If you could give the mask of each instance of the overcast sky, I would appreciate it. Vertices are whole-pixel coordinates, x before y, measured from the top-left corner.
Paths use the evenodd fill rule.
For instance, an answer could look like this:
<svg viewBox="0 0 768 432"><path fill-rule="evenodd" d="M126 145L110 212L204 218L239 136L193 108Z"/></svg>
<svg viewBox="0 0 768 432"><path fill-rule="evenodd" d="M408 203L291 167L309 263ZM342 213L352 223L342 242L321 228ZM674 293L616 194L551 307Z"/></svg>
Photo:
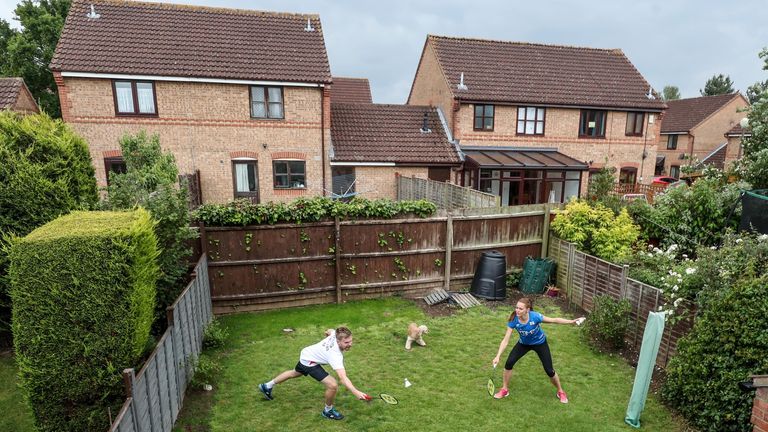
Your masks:
<svg viewBox="0 0 768 432"><path fill-rule="evenodd" d="M285 12L316 13L321 17L332 73L336 76L369 78L375 103L405 103L427 34L603 48L619 48L659 93L665 85L679 86L683 98L699 96L699 91L711 76L722 73L730 76L736 89L744 92L749 85L768 78L758 54L762 48L768 46L768 2L764 0L742 0L731 2L723 0L592 0L588 2L559 0L518 1L392 0L379 1L341 0L298 1L294 0L172 0L179 3ZM19 0L0 0L0 17L14 24L12 12Z"/></svg>

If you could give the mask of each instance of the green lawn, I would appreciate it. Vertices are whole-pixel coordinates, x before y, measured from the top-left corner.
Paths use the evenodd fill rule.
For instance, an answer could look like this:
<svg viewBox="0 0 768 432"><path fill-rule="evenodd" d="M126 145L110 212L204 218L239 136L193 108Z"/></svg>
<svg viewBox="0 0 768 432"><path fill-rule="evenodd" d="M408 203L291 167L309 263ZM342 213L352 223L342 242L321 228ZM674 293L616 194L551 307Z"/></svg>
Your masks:
<svg viewBox="0 0 768 432"><path fill-rule="evenodd" d="M23 399L22 394L17 384L17 370L13 357L0 355L0 414L0 431L29 432L34 432L31 410Z"/></svg>
<svg viewBox="0 0 768 432"><path fill-rule="evenodd" d="M179 431L327 430L350 431L424 431L469 430L496 431L522 427L533 430L604 431L632 430L623 420L634 377L633 369L619 358L593 352L579 340L577 327L545 324L556 368L571 401L566 406L560 403L535 354L531 352L516 365L509 397L499 401L488 397L485 387L491 369L490 365L503 335L510 308L491 309L478 307L448 317L428 318L413 303L400 299L389 299L222 317L223 324L231 331L226 348L214 353L223 367L213 393L193 392L188 395L175 429ZM369 403L355 400L346 389L341 389L335 405L347 418L340 422L322 419L322 386L310 378L298 378L275 387L273 401L266 401L256 388L258 384L295 365L301 348L321 340L324 329L343 324L351 327L355 338L354 347L344 355L347 373L358 388L369 393L391 393L399 398L400 405L390 406L380 401ZM651 394L641 420L644 431L681 431L685 428ZM415 346L411 353L404 350L405 328L411 320L430 327L426 348ZM557 306L543 304L536 308L549 316L561 316ZM403 381L406 377L414 384L404 389ZM287 326L296 331L287 335L281 331Z"/></svg>

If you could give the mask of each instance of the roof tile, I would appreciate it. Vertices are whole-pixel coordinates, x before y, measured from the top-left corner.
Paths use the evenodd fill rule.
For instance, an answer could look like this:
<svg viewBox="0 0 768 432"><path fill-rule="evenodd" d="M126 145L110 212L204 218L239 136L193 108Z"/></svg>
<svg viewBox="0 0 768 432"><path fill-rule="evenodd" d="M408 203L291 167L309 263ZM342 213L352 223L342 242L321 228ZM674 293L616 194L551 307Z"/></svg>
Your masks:
<svg viewBox="0 0 768 432"><path fill-rule="evenodd" d="M75 0L72 5L50 66L55 71L127 74L323 83L331 83L330 69L319 16L310 15L266 12L120 0ZM86 17L92 4L100 17L95 19ZM304 31L309 18L314 31Z"/></svg>
<svg viewBox="0 0 768 432"><path fill-rule="evenodd" d="M666 108L661 99L650 99L646 96L651 86L619 49L603 49L435 36L429 35L427 41L432 43L454 97L465 100L554 105L659 110ZM467 90L457 90L462 72Z"/></svg>
<svg viewBox="0 0 768 432"><path fill-rule="evenodd" d="M738 93L674 100L667 102L668 108L663 117L661 129L661 133L682 132L688 132L705 119L735 98L740 96Z"/></svg>
<svg viewBox="0 0 768 432"><path fill-rule="evenodd" d="M368 79L362 78L353 78L333 77L333 82L330 88L332 102L345 103L372 103L371 91Z"/></svg>
<svg viewBox="0 0 768 432"><path fill-rule="evenodd" d="M16 103L23 84L22 78L15 77L7 78L0 78L0 110L8 109L12 109Z"/></svg>

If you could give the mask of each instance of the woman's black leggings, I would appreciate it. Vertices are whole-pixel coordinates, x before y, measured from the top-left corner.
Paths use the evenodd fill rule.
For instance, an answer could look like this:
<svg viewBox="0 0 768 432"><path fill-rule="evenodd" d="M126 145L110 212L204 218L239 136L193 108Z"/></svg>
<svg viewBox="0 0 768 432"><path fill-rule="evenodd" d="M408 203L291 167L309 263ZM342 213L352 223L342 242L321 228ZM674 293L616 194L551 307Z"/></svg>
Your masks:
<svg viewBox="0 0 768 432"><path fill-rule="evenodd" d="M545 371L550 378L556 374L553 366L551 354L547 341L545 339L544 343L536 345L524 345L518 342L516 344L511 351L506 362L505 367L506 370L511 370L516 362L531 350L536 352L540 360Z"/></svg>

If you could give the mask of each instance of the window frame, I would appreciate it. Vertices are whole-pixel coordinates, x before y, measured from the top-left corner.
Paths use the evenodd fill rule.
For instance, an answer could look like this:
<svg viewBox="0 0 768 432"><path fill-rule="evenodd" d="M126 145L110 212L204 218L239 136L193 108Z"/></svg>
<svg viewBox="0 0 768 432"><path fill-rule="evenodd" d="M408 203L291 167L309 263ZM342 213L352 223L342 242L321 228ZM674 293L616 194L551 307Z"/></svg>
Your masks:
<svg viewBox="0 0 768 432"><path fill-rule="evenodd" d="M516 127L516 135L541 136L545 135L546 125L546 107L526 106L517 106ZM526 133L526 128L528 122L533 122L534 126L534 133ZM528 114L528 108L533 108L535 112L533 120L528 119L527 112ZM541 123L541 133L536 133L537 125ZM524 114L523 119L520 119L520 110L523 110ZM538 113L540 109L542 112L542 118L538 119ZM520 124L522 121L523 131L520 131Z"/></svg>
<svg viewBox="0 0 768 432"><path fill-rule="evenodd" d="M669 134L671 135L668 135L667 145L666 149L669 150L677 150L678 146L678 139L679 135L673 134ZM670 145L670 141L673 141L673 145L671 147ZM674 138L674 139L671 138L675 137Z"/></svg>
<svg viewBox="0 0 768 432"><path fill-rule="evenodd" d="M155 81L141 80L112 79L113 100L115 115L123 117L158 117L157 93ZM139 111L138 95L137 84L151 84L152 88L154 111L153 113L144 113ZM130 112L122 112L119 110L119 106L117 98L117 83L129 83L131 87L132 99L134 111Z"/></svg>
<svg viewBox="0 0 768 432"><path fill-rule="evenodd" d="M252 85L249 85L249 110L251 119L266 120L285 120L285 94L283 86ZM280 89L280 103L282 107L281 111L282 115L281 117L271 117L269 109L270 103L277 103L275 102L270 102L269 95L269 89ZM261 88L264 95L265 116L255 116L253 108L254 101L253 97L254 89L258 88Z"/></svg>
<svg viewBox="0 0 768 432"><path fill-rule="evenodd" d="M260 185L258 171L258 159L231 159L233 186L233 190L234 198L249 198L254 202L258 203L260 199L259 191ZM254 175L256 182L256 189L253 191L243 192L239 192L237 188L237 173L236 166L237 164L249 165L253 165L254 169Z"/></svg>
<svg viewBox="0 0 768 432"><path fill-rule="evenodd" d="M493 132L495 127L495 105L491 104L473 104L473 131ZM481 119L483 127L479 128L476 127L478 119ZM486 129L485 124L487 119L490 119L491 127ZM482 115L480 116L477 115L477 108L482 106ZM489 116L487 113L489 106L492 112Z"/></svg>
<svg viewBox="0 0 768 432"><path fill-rule="evenodd" d="M306 161L299 159L276 159L272 161L273 173L273 188L283 190L304 190L308 188L307 183L307 174ZM290 186L293 183L291 178L292 174L290 168L290 162L300 162L303 164L304 170L303 174L301 174L304 178L304 184L302 187L298 187ZM279 163L286 163L286 168L287 174L278 174L277 173L276 165ZM288 186L278 186L277 181L277 176L287 176L287 182Z"/></svg>
<svg viewBox="0 0 768 432"><path fill-rule="evenodd" d="M118 156L114 157L104 157L105 170L105 174L106 182L109 187L110 184L109 178L111 172L118 174L127 172L127 167L125 161L122 156ZM115 165L122 165L126 169L122 171L111 170L110 168Z"/></svg>
<svg viewBox="0 0 768 432"><path fill-rule="evenodd" d="M578 134L579 138L605 139L605 136L608 113L606 110L582 109L580 113L579 129ZM595 114L595 132L599 131L599 134L589 134L585 132L589 129L589 118L591 114ZM598 126L598 121L597 114L601 114L601 120Z"/></svg>
<svg viewBox="0 0 768 432"><path fill-rule="evenodd" d="M672 165L671 164L670 169L669 177L673 177L679 180L681 172L680 171L680 165Z"/></svg>
<svg viewBox="0 0 768 432"><path fill-rule="evenodd" d="M645 112L627 112L627 122L625 128L625 136L643 136L645 125ZM628 130L630 126L630 117L633 121L632 124L633 128L631 133ZM639 132L638 129L638 119L639 121Z"/></svg>

